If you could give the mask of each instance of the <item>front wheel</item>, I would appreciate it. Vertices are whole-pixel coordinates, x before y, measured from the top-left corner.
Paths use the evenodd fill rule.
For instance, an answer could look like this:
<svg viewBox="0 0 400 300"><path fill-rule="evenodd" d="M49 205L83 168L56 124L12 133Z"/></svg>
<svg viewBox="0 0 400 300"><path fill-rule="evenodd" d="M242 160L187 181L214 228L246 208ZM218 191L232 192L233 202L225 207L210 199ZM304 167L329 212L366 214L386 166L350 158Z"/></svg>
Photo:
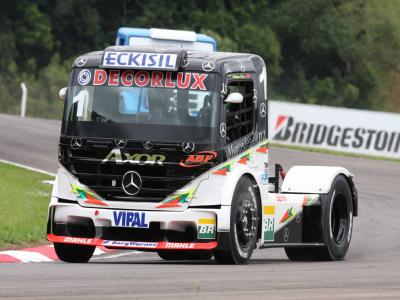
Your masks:
<svg viewBox="0 0 400 300"><path fill-rule="evenodd" d="M353 206L351 190L347 181L343 175L339 175L334 180L332 184L331 189L324 204L322 218L322 231L325 244L325 247L320 247L300 248L296 247L292 248L286 247L285 251L289 259L297 261L302 260L343 260L349 247L351 238L353 223Z"/></svg>
<svg viewBox="0 0 400 300"><path fill-rule="evenodd" d="M228 249L224 250L214 250L213 253L215 260L220 264L244 264L248 262L256 245L258 226L258 206L256 196L254 190L252 181L246 177L242 177L239 181L235 189L231 207L229 242Z"/></svg>
<svg viewBox="0 0 400 300"><path fill-rule="evenodd" d="M89 246L69 244L58 243L54 243L54 248L56 253L60 260L71 263L85 263L89 261L93 254L96 247L94 246Z"/></svg>

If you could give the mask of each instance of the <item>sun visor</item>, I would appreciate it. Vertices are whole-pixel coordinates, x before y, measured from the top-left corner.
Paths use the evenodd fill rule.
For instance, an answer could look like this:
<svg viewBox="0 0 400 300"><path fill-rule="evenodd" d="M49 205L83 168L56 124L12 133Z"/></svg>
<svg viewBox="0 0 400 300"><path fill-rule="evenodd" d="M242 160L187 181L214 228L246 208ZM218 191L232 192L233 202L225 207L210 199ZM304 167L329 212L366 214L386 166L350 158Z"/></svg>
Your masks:
<svg viewBox="0 0 400 300"><path fill-rule="evenodd" d="M170 51L174 49L168 49L169 51L146 51L140 52L134 51L119 51L115 49L110 50L106 49L104 52L102 59L102 68L125 69L135 69L158 70L164 70L177 71L179 67L181 60L185 59L187 54L185 50Z"/></svg>

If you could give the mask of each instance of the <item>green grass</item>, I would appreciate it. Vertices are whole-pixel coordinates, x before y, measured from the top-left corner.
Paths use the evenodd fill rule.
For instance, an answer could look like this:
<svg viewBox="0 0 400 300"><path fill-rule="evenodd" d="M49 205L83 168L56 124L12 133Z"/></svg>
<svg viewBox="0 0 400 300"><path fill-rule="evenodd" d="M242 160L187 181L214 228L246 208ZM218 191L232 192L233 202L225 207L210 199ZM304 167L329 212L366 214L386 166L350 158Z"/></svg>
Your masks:
<svg viewBox="0 0 400 300"><path fill-rule="evenodd" d="M352 153L341 151L322 149L303 146L291 145L282 144L271 142L270 141L270 146L278 148L282 148L296 150L308 152L313 152L327 154L341 156L353 157L358 158L364 158L376 160L382 160L396 162L400 162L400 157L399 159L380 156L369 155Z"/></svg>
<svg viewBox="0 0 400 300"><path fill-rule="evenodd" d="M52 185L41 182L44 180L54 180L53 177L3 163L0 163L0 249L31 245L45 242L47 215L47 209L50 198Z"/></svg>

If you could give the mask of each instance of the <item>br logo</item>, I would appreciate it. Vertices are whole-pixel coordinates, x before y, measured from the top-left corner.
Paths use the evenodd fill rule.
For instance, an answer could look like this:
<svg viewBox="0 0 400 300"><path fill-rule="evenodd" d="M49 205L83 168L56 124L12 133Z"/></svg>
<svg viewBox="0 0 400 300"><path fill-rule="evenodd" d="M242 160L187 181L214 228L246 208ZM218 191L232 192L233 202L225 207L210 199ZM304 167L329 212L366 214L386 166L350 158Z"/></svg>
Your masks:
<svg viewBox="0 0 400 300"><path fill-rule="evenodd" d="M198 229L197 235L198 239L214 239L216 235L216 227L215 220L212 220L200 219L199 225L197 229Z"/></svg>

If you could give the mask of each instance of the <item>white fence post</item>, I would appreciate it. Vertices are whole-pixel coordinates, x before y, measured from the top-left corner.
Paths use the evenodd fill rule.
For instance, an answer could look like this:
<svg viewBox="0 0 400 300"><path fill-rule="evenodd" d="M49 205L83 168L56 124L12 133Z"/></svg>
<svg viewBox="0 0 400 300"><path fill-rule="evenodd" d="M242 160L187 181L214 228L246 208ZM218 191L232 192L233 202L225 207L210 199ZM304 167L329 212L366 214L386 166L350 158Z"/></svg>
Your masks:
<svg viewBox="0 0 400 300"><path fill-rule="evenodd" d="M21 107L20 117L25 117L26 111L27 93L27 88L25 83L23 81L20 85L22 90Z"/></svg>

